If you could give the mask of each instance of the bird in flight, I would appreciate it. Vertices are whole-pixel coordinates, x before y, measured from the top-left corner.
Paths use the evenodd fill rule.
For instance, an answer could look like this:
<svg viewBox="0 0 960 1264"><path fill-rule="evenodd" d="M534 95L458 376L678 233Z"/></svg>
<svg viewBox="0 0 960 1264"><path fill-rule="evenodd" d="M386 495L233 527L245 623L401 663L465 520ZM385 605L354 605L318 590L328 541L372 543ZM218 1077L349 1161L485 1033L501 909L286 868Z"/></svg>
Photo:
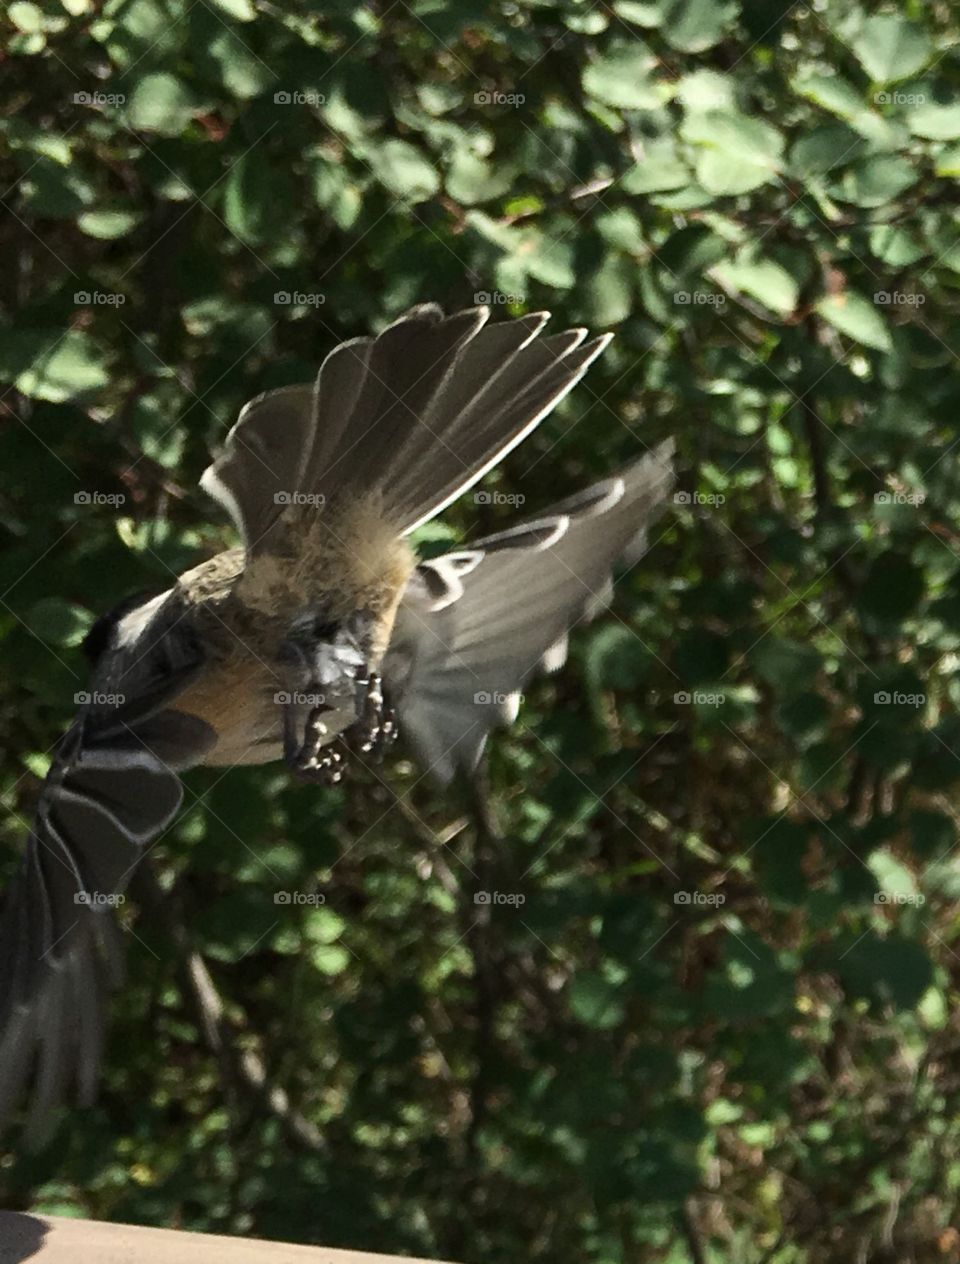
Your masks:
<svg viewBox="0 0 960 1264"><path fill-rule="evenodd" d="M329 352L314 383L269 391L247 403L200 484L232 517L243 543L197 565L159 596L129 600L95 622L83 646L92 664L88 699L56 748L20 868L0 914L0 1123L32 1083L28 1132L40 1132L52 1109L75 1091L82 1104L94 1099L102 1047L106 998L117 977L117 931L110 906L125 889L138 862L173 820L182 799L178 773L198 765L229 766L284 760L296 776L328 785L339 779L349 755L379 752L399 733L422 765L441 785L476 767L491 727L515 718L520 690L539 666L552 671L564 662L568 630L608 600L612 567L645 551L645 532L673 484L669 442L533 519L432 560L417 560L408 536L474 484L537 426L579 380L610 340L579 329L545 335L546 312L490 324L484 306L445 316L437 305L415 307L377 336L351 339Z"/></svg>

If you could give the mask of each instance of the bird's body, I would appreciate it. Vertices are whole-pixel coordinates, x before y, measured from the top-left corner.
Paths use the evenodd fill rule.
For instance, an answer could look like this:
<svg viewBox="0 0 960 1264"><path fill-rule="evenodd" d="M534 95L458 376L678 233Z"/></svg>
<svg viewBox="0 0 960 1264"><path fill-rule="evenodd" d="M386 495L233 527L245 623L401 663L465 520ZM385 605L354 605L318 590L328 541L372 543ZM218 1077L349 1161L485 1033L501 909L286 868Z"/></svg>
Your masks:
<svg viewBox="0 0 960 1264"><path fill-rule="evenodd" d="M485 308L445 317L434 304L414 309L377 337L345 342L328 355L314 384L268 392L247 405L201 484L230 512L244 542L188 570L163 594L129 601L97 622L85 644L93 664L89 699L61 743L44 787L22 869L0 919L0 1122L32 1073L36 1121L76 1083L82 1101L93 1096L111 965L109 905L91 897L122 893L145 849L161 836L181 802L177 772L196 765L234 766L284 759L297 775L322 782L339 780L345 753L383 747L399 728L426 771L442 783L476 766L491 728L514 717L520 690L537 667L562 664L569 627L605 604L616 559L636 560L672 480L669 444L526 523L430 561L418 560L408 541L411 532L469 487L537 425L582 376L609 339L584 342L584 329L541 338L544 313L489 326Z"/></svg>

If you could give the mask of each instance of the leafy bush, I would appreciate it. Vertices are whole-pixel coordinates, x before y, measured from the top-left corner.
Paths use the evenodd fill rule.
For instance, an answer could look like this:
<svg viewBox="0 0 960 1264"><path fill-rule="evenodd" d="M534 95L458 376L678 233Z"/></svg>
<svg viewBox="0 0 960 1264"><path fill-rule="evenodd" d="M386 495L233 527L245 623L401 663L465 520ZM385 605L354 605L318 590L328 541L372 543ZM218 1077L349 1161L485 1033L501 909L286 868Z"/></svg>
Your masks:
<svg viewBox="0 0 960 1264"><path fill-rule="evenodd" d="M480 785L440 796L401 755L332 793L292 786L281 768L191 773L182 818L153 854L168 911L125 908L131 981L117 1001L101 1105L67 1119L50 1150L0 1161L0 1189L7 1206L497 1263L738 1260L741 1264L960 1259L951 1213L958 1185L956 784L960 775L957 662L960 607L957 179L960 151L956 16L944 5L667 0L478 4L455 0L309 6L250 0L16 0L6 11L0 367L5 448L0 578L5 876L14 868L51 746L86 679L78 644L96 614L229 540L195 480L244 401L265 388L308 379L334 341L367 332L425 298L456 308L488 296L500 315L547 306L558 320L617 330L613 346L567 403L487 483L536 511L672 433L681 451L681 489L646 558L622 580L612 615L577 633L569 667L530 688L518 725L495 741ZM193 943L223 996L219 1056L205 1038L183 965ZM515 509L462 503L426 536L428 547L514 520ZM325 902L274 904L276 890L323 894ZM522 895L526 902L475 904L480 890Z"/></svg>

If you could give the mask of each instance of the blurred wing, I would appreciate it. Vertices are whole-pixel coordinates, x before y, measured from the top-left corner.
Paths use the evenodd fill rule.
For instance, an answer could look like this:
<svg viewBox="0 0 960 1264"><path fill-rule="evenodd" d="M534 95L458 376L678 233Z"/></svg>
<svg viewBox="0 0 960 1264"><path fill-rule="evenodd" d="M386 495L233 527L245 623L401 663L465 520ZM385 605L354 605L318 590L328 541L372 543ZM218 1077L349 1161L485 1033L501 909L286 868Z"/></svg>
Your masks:
<svg viewBox="0 0 960 1264"><path fill-rule="evenodd" d="M422 564L403 598L383 669L384 682L397 709L400 731L435 778L445 784L459 769L472 770L478 762L491 727L516 718L519 691L538 666L553 671L565 661L567 632L575 623L596 613L609 600L613 564L638 560L646 548L646 529L661 509L672 484L672 444L666 443L632 466L556 506L542 518L479 542L474 549Z"/></svg>
<svg viewBox="0 0 960 1264"><path fill-rule="evenodd" d="M95 1094L103 1035L105 994L118 977L119 958L114 910L139 860L176 814L183 792L168 759L179 768L196 761L213 737L205 723L169 710L152 716L133 731L117 717L112 724L88 724L89 716L81 717L64 736L43 788L21 869L7 897L0 920L0 1127L4 1123L32 1076L33 1089L28 1131L34 1141L43 1141L51 1109L62 1103L75 1084L82 1103L89 1103Z"/></svg>

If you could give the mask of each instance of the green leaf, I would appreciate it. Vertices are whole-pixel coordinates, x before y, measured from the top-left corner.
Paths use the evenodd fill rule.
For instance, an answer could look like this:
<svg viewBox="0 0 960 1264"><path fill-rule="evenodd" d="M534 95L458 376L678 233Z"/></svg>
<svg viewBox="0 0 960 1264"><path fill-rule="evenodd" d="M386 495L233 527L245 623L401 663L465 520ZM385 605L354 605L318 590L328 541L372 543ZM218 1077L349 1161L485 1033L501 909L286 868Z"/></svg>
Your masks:
<svg viewBox="0 0 960 1264"><path fill-rule="evenodd" d="M109 380L104 353L87 334L81 331L71 331L62 336L55 335L16 378L15 385L24 394L33 398L59 403L85 395L104 387Z"/></svg>
<svg viewBox="0 0 960 1264"><path fill-rule="evenodd" d="M151 131L168 136L178 136L187 126L200 107L181 79L165 72L145 75L136 85L127 104L127 114L131 127L138 130Z"/></svg>
<svg viewBox="0 0 960 1264"><path fill-rule="evenodd" d="M674 102L681 105L685 111L702 113L712 110L730 110L735 108L735 82L732 77L712 70L702 69L682 76L676 83L676 91L673 98Z"/></svg>
<svg viewBox="0 0 960 1264"><path fill-rule="evenodd" d="M872 253L883 262L894 268L908 266L924 256L927 252L908 230L894 225L878 224L871 229L869 241Z"/></svg>
<svg viewBox="0 0 960 1264"><path fill-rule="evenodd" d="M224 220L227 226L240 240L252 245L258 245L273 239L276 231L276 207L290 204L294 195L292 183L288 175L274 168L261 153L254 150L244 154L231 168L224 187Z"/></svg>
<svg viewBox="0 0 960 1264"><path fill-rule="evenodd" d="M960 144L944 150L936 156L934 169L936 175L945 177L960 178Z"/></svg>
<svg viewBox="0 0 960 1264"><path fill-rule="evenodd" d="M695 53L711 48L730 32L739 10L739 4L720 0L662 0L662 33L668 44L681 51Z"/></svg>
<svg viewBox="0 0 960 1264"><path fill-rule="evenodd" d="M318 159L312 170L313 192L318 205L328 212L336 225L343 230L349 230L356 222L362 207L361 191L350 181L348 174L343 167L325 159Z"/></svg>
<svg viewBox="0 0 960 1264"><path fill-rule="evenodd" d="M440 187L440 177L436 169L416 146L402 140L392 139L383 143L371 156L371 165L378 179L395 196L414 203L423 201L436 195Z"/></svg>
<svg viewBox="0 0 960 1264"><path fill-rule="evenodd" d="M590 275L581 293L581 298L585 323L592 329L609 328L627 319L633 307L633 294L630 262L617 252L610 251L599 268Z"/></svg>
<svg viewBox="0 0 960 1264"><path fill-rule="evenodd" d="M650 50L638 40L630 43L617 42L602 56L588 65L582 73L583 86L588 95L603 103L619 109L654 109L661 103L661 93L649 74L657 60Z"/></svg>
<svg viewBox="0 0 960 1264"><path fill-rule="evenodd" d="M899 81L915 74L925 66L933 54L933 46L926 32L909 22L898 14L881 14L866 18L850 43L854 53L872 81L882 83Z"/></svg>
<svg viewBox="0 0 960 1264"><path fill-rule="evenodd" d="M315 968L322 974L330 977L334 977L342 973L348 966L350 962L350 955L347 949L339 945L333 944L320 944L313 947L310 951L310 959Z"/></svg>
<svg viewBox="0 0 960 1264"><path fill-rule="evenodd" d="M81 231L94 238L105 240L114 240L125 236L141 222L143 216L133 212L100 210L87 212L79 216L77 223Z"/></svg>
<svg viewBox="0 0 960 1264"><path fill-rule="evenodd" d="M836 185L832 186L832 192L837 198L865 208L877 207L892 201L919 180L921 173L917 166L904 158L891 155L873 155L856 162Z"/></svg>
<svg viewBox="0 0 960 1264"><path fill-rule="evenodd" d="M213 4L231 18L244 23L254 21L257 16L257 10L251 0L212 0Z"/></svg>
<svg viewBox="0 0 960 1264"><path fill-rule="evenodd" d="M569 1001L571 1012L583 1025L596 1030L608 1030L617 1026L623 1021L624 1009L619 997L620 989L598 973L584 971L575 976L569 987Z"/></svg>
<svg viewBox="0 0 960 1264"><path fill-rule="evenodd" d="M622 179L621 184L625 192L635 194L682 188L689 184L692 178L692 173L686 163L678 156L675 143L671 140L660 140L645 143L642 154Z"/></svg>
<svg viewBox="0 0 960 1264"><path fill-rule="evenodd" d="M916 1006L933 980L932 962L921 944L897 934L882 937L871 931L848 946L845 952L839 953L834 968L844 983L854 994L893 1004L902 1010ZM842 941L838 941L837 947L842 948Z"/></svg>
<svg viewBox="0 0 960 1264"><path fill-rule="evenodd" d="M960 138L960 103L941 105L932 102L920 105L908 113L908 125L911 133L926 139L937 140L952 140Z"/></svg>
<svg viewBox="0 0 960 1264"><path fill-rule="evenodd" d="M466 149L457 149L454 153L446 179L447 191L456 202L465 205L476 205L500 198L510 191L512 183L512 173L507 169L496 170L489 162Z"/></svg>
<svg viewBox="0 0 960 1264"><path fill-rule="evenodd" d="M815 309L820 316L840 332L851 337L865 346L888 353L892 348L892 341L885 322L875 306L860 294L847 289L841 293L823 297L816 302Z"/></svg>
<svg viewBox="0 0 960 1264"><path fill-rule="evenodd" d="M7 15L12 23L23 33L30 34L42 31L44 27L43 10L28 0L14 0L7 9Z"/></svg>
<svg viewBox="0 0 960 1264"><path fill-rule="evenodd" d="M47 643L62 648L71 648L79 645L92 625L93 617L90 610L57 597L51 597L40 600L27 611L26 622L31 631Z"/></svg>
<svg viewBox="0 0 960 1264"><path fill-rule="evenodd" d="M813 647L786 637L771 634L763 638L751 651L749 657L760 677L775 688L794 691L809 689L822 664L821 654Z"/></svg>
<svg viewBox="0 0 960 1264"><path fill-rule="evenodd" d="M790 151L788 165L791 174L801 179L825 173L839 166L852 163L864 149L864 140L855 130L842 124L836 123L815 127L798 138Z"/></svg>
<svg viewBox="0 0 960 1264"><path fill-rule="evenodd" d="M777 178L784 141L776 129L758 119L735 112L712 110L702 114L688 115L681 127L681 133L685 139L701 148L696 164L697 179L708 192L719 195L733 195L747 192Z"/></svg>
<svg viewBox="0 0 960 1264"><path fill-rule="evenodd" d="M785 316L793 312L798 302L798 286L794 278L782 267L771 260L746 258L739 260L718 264L711 271L711 275L723 288L748 295L778 314Z"/></svg>
<svg viewBox="0 0 960 1264"><path fill-rule="evenodd" d="M627 690L638 687L646 678L649 672L650 658L641 641L630 629L618 623L609 623L592 632L586 653L586 670L591 689L618 688Z"/></svg>

